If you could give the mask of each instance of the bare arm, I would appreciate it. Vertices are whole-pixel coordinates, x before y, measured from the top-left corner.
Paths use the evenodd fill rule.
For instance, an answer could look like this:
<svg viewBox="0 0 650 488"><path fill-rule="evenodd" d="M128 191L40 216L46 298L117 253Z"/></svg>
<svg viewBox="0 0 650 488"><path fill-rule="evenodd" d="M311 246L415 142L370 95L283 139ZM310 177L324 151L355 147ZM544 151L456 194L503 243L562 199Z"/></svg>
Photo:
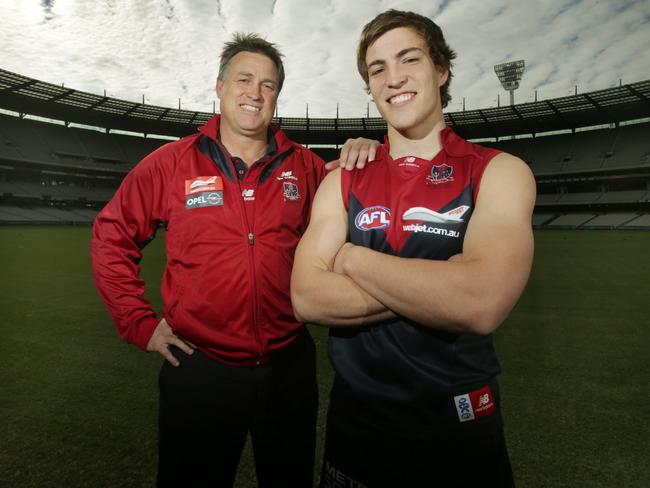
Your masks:
<svg viewBox="0 0 650 488"><path fill-rule="evenodd" d="M531 218L535 197L535 181L529 169L520 159L502 153L492 161L485 170L475 209L468 225L461 257L448 261L438 261L393 257L363 247L347 245L338 256L342 270L370 295L397 313L432 328L457 332L488 334L498 327L507 316L523 291L531 269L533 253Z"/></svg>
<svg viewBox="0 0 650 488"><path fill-rule="evenodd" d="M335 170L325 178L318 190L313 203L310 223L296 250L291 282L291 296L295 314L300 321L332 326L351 325L360 325L385 320L395 316L387 308L363 290L348 277L334 271L335 258L341 247L345 244L347 237L347 213L343 204L340 187L340 170Z"/></svg>

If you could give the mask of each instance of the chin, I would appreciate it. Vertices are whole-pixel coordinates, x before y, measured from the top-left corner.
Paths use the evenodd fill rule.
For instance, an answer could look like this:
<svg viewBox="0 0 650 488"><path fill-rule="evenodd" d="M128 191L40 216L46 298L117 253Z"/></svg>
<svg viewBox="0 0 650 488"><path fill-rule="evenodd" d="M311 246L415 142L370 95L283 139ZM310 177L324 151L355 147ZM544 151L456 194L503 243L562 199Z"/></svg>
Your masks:
<svg viewBox="0 0 650 488"><path fill-rule="evenodd" d="M417 126L417 122L414 117L393 117L385 118L387 124L396 130L401 131L399 132L406 131L413 129Z"/></svg>
<svg viewBox="0 0 650 488"><path fill-rule="evenodd" d="M239 119L240 125L245 128L252 129L266 125L265 119L261 117L257 116L253 118L251 117L243 117Z"/></svg>

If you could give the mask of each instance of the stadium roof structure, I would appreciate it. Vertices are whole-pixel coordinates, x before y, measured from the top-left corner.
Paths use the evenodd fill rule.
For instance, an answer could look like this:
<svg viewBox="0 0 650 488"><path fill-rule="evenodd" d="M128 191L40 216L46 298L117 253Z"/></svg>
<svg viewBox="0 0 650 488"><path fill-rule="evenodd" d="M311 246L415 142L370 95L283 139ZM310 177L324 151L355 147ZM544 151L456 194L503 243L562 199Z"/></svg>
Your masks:
<svg viewBox="0 0 650 488"><path fill-rule="evenodd" d="M27 77L0 69L0 108L26 114L105 128L181 137L196 132L196 127L206 122L213 114L208 112L188 111L122 100L81 91ZM650 117L650 79L603 90L516 105L445 113L445 119L448 125L465 138L473 139L537 133L606 124ZM385 122L380 118L280 118L273 119L292 139L305 144L342 144L347 138L360 136L381 139L386 130Z"/></svg>

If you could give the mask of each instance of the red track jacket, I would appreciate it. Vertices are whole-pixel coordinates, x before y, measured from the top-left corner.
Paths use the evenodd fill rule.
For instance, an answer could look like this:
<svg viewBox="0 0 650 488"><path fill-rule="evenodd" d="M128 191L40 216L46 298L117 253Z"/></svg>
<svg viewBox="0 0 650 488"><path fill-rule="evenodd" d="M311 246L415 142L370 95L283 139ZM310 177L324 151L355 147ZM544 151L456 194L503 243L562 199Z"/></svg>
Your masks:
<svg viewBox="0 0 650 488"><path fill-rule="evenodd" d="M163 146L145 158L127 175L114 196L94 220L91 248L95 284L108 307L121 337L144 350L159 320L144 296L144 282L139 278L141 250L154 236L159 225L166 226L165 240L167 259L161 289L164 305L164 316L177 335L191 342L212 358L230 364L245 366L267 361L272 353L291 343L302 325L295 320L290 299L290 278L295 248L308 223L311 203L318 185L326 173L323 161L313 153L288 139L279 128L271 126L269 154L252 166L242 182L237 178L231 157L216 137L220 119L216 115L195 134Z"/></svg>

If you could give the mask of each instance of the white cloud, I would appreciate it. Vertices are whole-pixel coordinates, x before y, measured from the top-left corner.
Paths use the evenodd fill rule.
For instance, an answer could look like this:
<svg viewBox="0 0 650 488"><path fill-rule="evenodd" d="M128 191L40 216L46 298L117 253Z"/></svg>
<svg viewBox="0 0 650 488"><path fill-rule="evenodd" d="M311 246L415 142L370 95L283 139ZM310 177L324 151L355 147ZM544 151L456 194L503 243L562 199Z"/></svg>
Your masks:
<svg viewBox="0 0 650 488"><path fill-rule="evenodd" d="M109 0L89 2L82 0L55 0L45 9L40 1L0 0L0 44L3 50L0 67L28 76L79 89L137 101L144 95L147 103L176 107L179 97L185 109L210 111L215 98L214 85L221 47L235 31L254 31L278 44L286 55L287 80L279 101L280 116L303 116L308 102L310 116L332 117L337 103L342 117L364 116L369 98L356 71L355 50L361 27L378 13L389 8L409 9L433 17L442 27L449 43L458 52L449 110L460 110L465 96L468 108L494 106L499 93L504 104L507 97L493 72L493 65L507 60L526 59L527 69L515 99L528 102L537 88L541 98L569 95L577 83L581 92L612 87L621 77L625 83L650 78L650 1L544 0L515 2L504 0L393 1L301 0Z"/></svg>

